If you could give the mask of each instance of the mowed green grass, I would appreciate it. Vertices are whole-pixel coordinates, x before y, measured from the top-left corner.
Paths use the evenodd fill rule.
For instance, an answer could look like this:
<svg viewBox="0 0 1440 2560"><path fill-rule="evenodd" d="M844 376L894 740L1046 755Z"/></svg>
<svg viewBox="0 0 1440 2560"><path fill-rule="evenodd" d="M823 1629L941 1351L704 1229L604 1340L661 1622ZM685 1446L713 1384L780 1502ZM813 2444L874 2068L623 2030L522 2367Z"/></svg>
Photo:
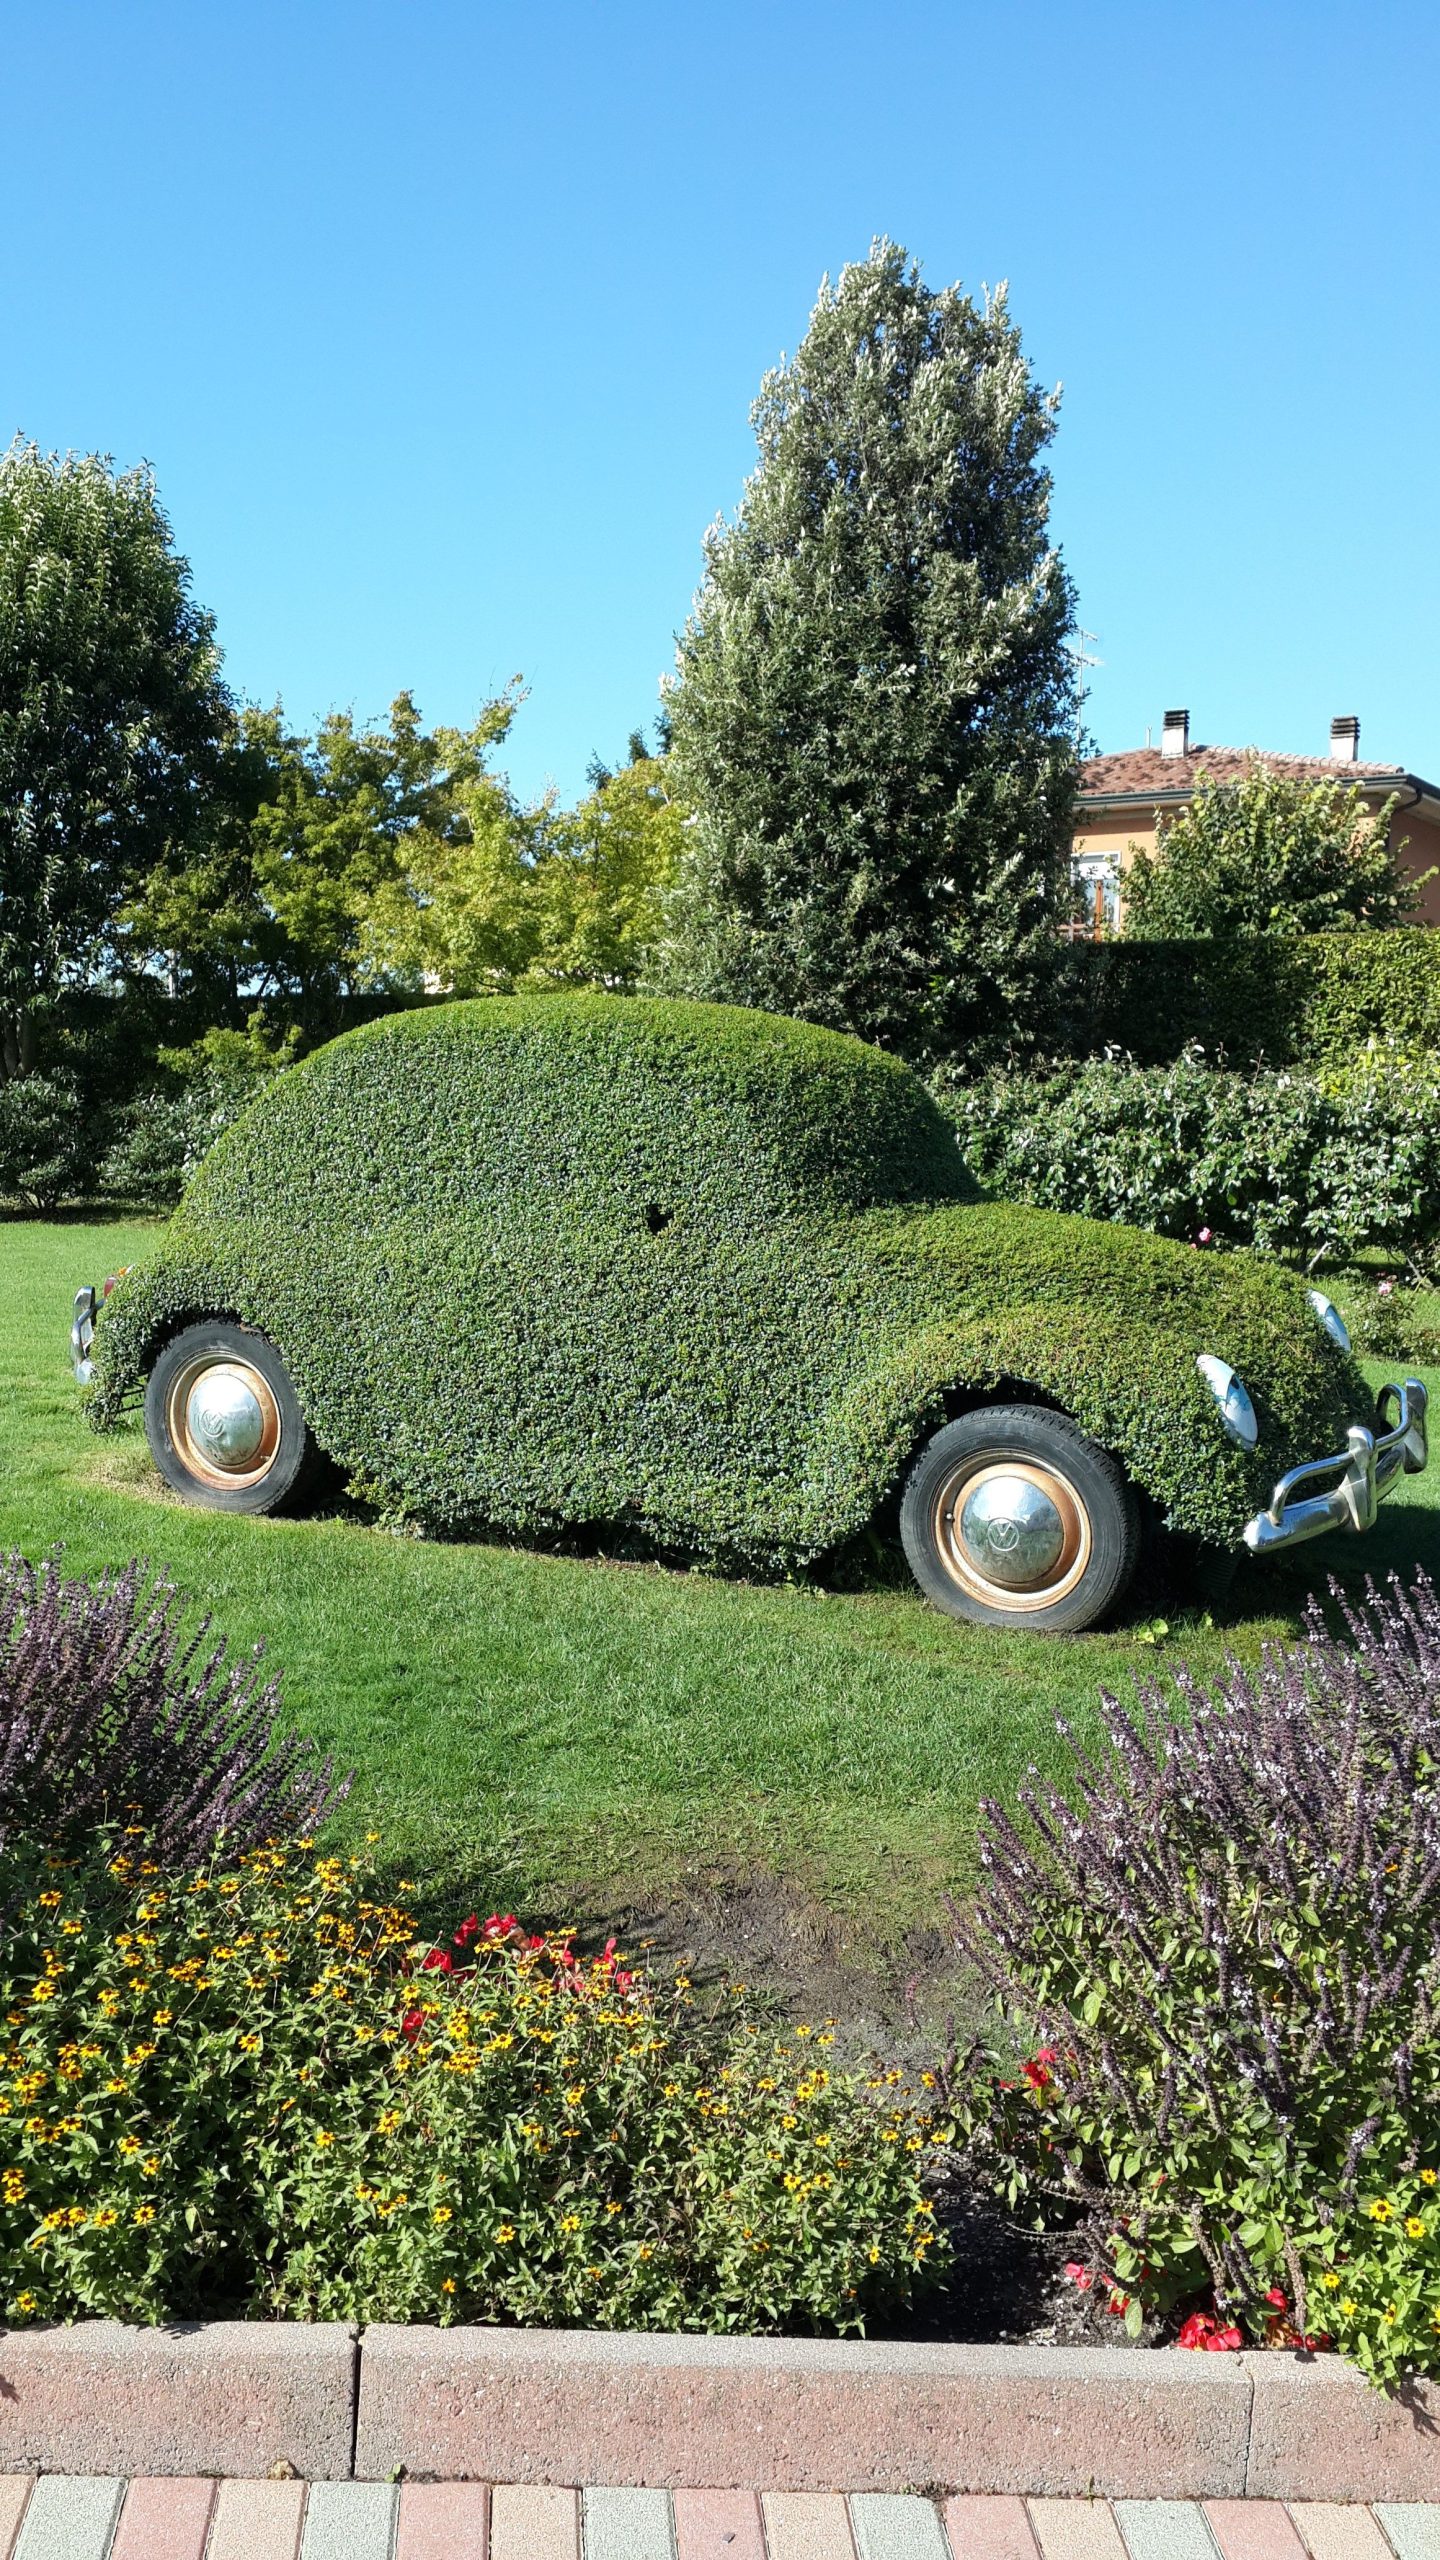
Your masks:
<svg viewBox="0 0 1440 2560"><path fill-rule="evenodd" d="M68 1570L88 1576L146 1556L240 1647L263 1641L293 1718L358 1774L343 1824L379 1827L392 1860L441 1908L462 1895L596 1917L701 1875L771 1869L892 1943L971 1870L977 1799L1011 1793L1031 1762L1062 1770L1056 1714L1092 1732L1097 1691L1152 1672L1170 1649L1203 1673L1294 1628L1306 1593L1329 1574L1440 1563L1437 1476L1407 1486L1368 1541L1322 1541L1267 1571L1245 1566L1219 1625L1150 1591L1120 1630L1069 1641L997 1636L944 1620L908 1590L746 1584L654 1565L587 1561L494 1543L444 1545L391 1536L347 1515L281 1522L228 1518L186 1508L160 1489L137 1422L98 1438L80 1416L66 1339L74 1287L145 1251L143 1224L0 1223L0 1546L36 1557L63 1542ZM1165 1648L1141 1640L1162 1604L1172 1629Z"/></svg>

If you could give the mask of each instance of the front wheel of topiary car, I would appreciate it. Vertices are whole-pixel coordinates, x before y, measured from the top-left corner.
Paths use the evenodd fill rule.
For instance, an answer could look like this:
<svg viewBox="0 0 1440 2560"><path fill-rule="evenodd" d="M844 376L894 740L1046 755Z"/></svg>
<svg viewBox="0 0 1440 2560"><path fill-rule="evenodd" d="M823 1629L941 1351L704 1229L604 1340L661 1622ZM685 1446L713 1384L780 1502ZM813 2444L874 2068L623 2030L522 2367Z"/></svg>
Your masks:
<svg viewBox="0 0 1440 2560"><path fill-rule="evenodd" d="M263 1334L237 1323L218 1319L192 1323L164 1346L147 1381L144 1412L146 1435L152 1456L162 1476L186 1501L209 1509L264 1515L299 1506L317 1471L320 1456L288 1371L276 1347Z"/></svg>
<svg viewBox="0 0 1440 2560"><path fill-rule="evenodd" d="M926 1596L948 1614L985 1625L1043 1633L1079 1633L1115 1609L1132 1579L1140 1551L1141 1521L1135 1493L1117 1462L1064 1415L1035 1405L1009 1404L975 1409L941 1428L918 1455L903 1491L900 1536L913 1574Z"/></svg>

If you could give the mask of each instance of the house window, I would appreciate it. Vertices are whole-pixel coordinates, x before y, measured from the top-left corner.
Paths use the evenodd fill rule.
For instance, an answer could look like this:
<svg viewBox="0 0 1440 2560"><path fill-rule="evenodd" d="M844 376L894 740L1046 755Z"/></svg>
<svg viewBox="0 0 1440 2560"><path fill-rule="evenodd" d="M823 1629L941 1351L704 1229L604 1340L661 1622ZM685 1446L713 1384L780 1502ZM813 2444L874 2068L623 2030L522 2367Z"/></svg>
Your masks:
<svg viewBox="0 0 1440 2560"><path fill-rule="evenodd" d="M1118 853L1087 853L1071 857L1071 876L1076 894L1076 931L1099 938L1116 927L1119 914L1121 875L1120 859Z"/></svg>

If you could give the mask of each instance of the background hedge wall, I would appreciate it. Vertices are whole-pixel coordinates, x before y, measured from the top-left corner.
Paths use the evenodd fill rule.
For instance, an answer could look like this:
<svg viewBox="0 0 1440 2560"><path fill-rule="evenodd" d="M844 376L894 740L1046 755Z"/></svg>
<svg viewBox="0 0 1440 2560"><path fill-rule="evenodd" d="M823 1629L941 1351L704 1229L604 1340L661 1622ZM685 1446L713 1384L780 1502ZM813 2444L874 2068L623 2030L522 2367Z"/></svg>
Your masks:
<svg viewBox="0 0 1440 2560"><path fill-rule="evenodd" d="M1059 966L1052 1039L1041 1042L1052 1054L1086 1058L1119 1047L1144 1064L1168 1064L1193 1042L1234 1066L1336 1061L1372 1037L1388 1036L1409 1050L1440 1052L1440 930L1415 929L1346 933L1229 945L1214 941L1075 943L1066 948Z"/></svg>

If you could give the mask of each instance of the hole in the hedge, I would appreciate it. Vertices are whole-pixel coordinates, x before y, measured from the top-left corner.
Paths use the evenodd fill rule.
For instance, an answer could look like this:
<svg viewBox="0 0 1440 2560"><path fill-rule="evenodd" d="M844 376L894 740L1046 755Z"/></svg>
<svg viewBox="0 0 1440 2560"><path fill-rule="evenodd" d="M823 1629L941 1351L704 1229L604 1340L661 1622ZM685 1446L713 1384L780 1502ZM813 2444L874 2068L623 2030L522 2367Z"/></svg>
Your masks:
<svg viewBox="0 0 1440 2560"><path fill-rule="evenodd" d="M656 1203L652 1202L645 1209L645 1222L651 1234L658 1234L671 1223L673 1212L662 1208Z"/></svg>

